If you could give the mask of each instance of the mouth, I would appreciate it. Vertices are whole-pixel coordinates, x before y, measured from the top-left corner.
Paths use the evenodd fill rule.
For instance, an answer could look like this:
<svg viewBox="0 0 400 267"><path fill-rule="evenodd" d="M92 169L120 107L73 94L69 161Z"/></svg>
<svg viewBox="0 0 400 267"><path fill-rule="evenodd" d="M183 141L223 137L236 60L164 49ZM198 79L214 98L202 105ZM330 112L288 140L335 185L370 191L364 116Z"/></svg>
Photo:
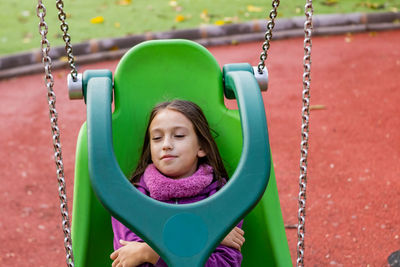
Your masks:
<svg viewBox="0 0 400 267"><path fill-rule="evenodd" d="M175 158L178 156L170 155L165 155L160 158L162 159L168 159Z"/></svg>

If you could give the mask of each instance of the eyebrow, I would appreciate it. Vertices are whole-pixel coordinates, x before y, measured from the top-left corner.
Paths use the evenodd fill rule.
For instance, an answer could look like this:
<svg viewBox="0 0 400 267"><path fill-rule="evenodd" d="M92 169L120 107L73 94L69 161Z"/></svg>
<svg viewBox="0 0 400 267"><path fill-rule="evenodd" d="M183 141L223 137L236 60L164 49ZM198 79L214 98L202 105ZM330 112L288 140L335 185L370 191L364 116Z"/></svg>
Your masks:
<svg viewBox="0 0 400 267"><path fill-rule="evenodd" d="M180 129L187 130L188 128L184 126L174 126L176 127L172 127L171 130L178 130ZM156 132L159 131L163 131L163 129L159 128L155 128L151 130L150 129L150 133Z"/></svg>

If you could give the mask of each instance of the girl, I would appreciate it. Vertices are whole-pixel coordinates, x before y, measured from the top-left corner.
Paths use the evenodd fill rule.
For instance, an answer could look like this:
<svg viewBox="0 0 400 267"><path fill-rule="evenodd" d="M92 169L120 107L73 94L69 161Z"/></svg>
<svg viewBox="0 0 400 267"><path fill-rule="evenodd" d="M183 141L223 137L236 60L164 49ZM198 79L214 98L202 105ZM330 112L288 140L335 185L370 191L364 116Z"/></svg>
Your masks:
<svg viewBox="0 0 400 267"><path fill-rule="evenodd" d="M182 204L196 202L206 198L215 193L225 184L228 177L217 147L215 142L211 135L208 123L201 109L191 101L176 100L159 104L152 110L146 132L141 157L131 180L138 190L154 199L168 203ZM112 223L114 234L114 252L109 256L113 261L112 267L151 266L167 266L155 251L140 238L118 221L112 217ZM242 222L233 229L211 255L206 264L207 267L224 266L240 266L242 258L240 250L244 241L243 232L241 228Z"/></svg>

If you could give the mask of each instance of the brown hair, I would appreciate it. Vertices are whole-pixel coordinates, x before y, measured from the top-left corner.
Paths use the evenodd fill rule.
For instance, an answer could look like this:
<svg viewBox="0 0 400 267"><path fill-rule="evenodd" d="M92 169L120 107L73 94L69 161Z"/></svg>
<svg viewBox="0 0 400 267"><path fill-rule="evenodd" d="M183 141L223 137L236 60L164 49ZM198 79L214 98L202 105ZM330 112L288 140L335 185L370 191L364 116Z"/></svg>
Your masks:
<svg viewBox="0 0 400 267"><path fill-rule="evenodd" d="M170 102L162 102L155 106L151 112L144 139L141 156L134 172L130 180L134 184L139 182L147 166L152 163L151 157L149 128L152 121L159 112L167 108L181 113L192 122L195 132L198 138L199 144L202 149L206 154L206 156L199 158L198 164L202 164L204 163L210 165L214 171L214 179L222 184L224 177L227 181L228 175L224 166L217 146L211 133L209 125L205 116L200 107L191 101L179 100L174 100Z"/></svg>

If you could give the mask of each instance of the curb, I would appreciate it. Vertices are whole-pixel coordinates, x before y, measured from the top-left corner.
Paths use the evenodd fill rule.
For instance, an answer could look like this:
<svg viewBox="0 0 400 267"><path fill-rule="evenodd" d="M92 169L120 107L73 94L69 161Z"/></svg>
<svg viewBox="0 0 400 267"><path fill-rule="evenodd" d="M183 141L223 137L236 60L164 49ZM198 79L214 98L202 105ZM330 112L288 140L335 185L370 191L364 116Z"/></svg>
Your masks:
<svg viewBox="0 0 400 267"><path fill-rule="evenodd" d="M266 20L256 20L254 21L237 24L230 24L219 26L215 26L211 25L194 29L188 29L145 34L114 38L97 40L91 40L87 42L72 45L76 65L87 63L120 58L125 52L135 45L147 40L162 39L187 39L195 41L205 46L223 45L262 40L267 29L266 24ZM337 34L400 29L400 12L385 12L383 13L362 13L315 15L313 18L313 35L330 35ZM0 57L0 79L10 78L17 76L43 72L43 65L41 62L41 51L39 49L34 51L26 52ZM305 18L303 17L277 19L275 25L273 32L273 39L279 39L296 37L304 35L303 27ZM50 49L50 55L53 60L52 65L53 69L60 68L68 66L68 62L62 59L65 57L65 48L61 46Z"/></svg>

